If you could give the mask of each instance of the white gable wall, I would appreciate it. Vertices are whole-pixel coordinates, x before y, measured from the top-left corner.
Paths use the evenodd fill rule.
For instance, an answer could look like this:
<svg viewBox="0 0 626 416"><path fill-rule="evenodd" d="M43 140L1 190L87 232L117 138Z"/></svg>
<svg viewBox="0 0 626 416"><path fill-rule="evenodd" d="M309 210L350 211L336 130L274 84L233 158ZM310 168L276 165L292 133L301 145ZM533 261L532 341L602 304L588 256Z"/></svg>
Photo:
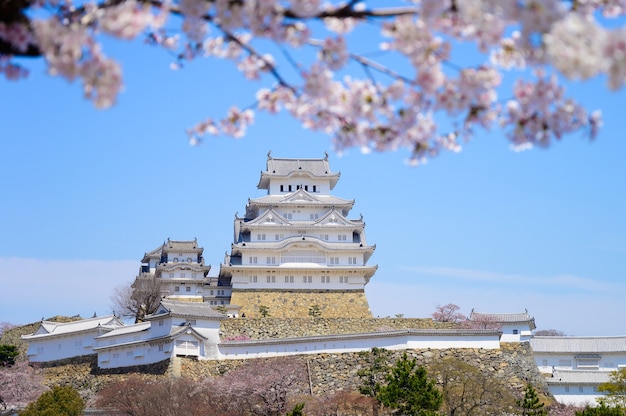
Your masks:
<svg viewBox="0 0 626 416"><path fill-rule="evenodd" d="M57 336L46 336L27 339L29 346L27 354L30 362L45 362L80 356L90 355L94 353L93 348L95 344L94 338L105 332L101 329L94 329L90 331L75 333L70 333Z"/></svg>

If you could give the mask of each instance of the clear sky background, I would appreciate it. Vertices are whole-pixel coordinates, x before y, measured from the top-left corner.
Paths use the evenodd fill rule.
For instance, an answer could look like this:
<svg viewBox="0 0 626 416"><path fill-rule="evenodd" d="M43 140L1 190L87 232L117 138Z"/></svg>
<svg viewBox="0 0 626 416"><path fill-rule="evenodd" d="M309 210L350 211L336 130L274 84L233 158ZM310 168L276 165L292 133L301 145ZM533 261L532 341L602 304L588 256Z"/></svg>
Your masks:
<svg viewBox="0 0 626 416"><path fill-rule="evenodd" d="M501 132L481 133L458 154L445 154L416 169L407 165L408 151L362 154L357 148L337 156L327 136L307 131L289 117L260 115L245 139L211 138L197 148L189 145L184 130L209 115L221 117L231 104L250 105L258 84L246 83L228 62L197 60L178 72L169 70L170 56L159 50L128 44L107 45L106 52L122 60L126 87L115 108L99 111L81 97L80 85L47 76L42 61L29 62L31 77L19 82L0 81L0 173L2 180L0 215L0 320L20 325L57 315L111 314L110 297L114 287L134 280L144 253L161 245L165 239L198 239L214 276L233 239L234 213L244 213L247 199L264 195L256 186L270 149L275 157L323 157L329 151L331 168L342 174L333 194L357 201L350 217L364 216L368 243L378 246L370 262L380 267L365 290L374 316L428 317L439 304L456 303L466 315L474 308L482 312L518 312L528 309L540 329L556 328L572 335L626 335L626 286L626 91L608 93L601 78L570 89L589 109L602 108L606 124L593 144L579 135L570 136L549 149L512 153Z"/></svg>

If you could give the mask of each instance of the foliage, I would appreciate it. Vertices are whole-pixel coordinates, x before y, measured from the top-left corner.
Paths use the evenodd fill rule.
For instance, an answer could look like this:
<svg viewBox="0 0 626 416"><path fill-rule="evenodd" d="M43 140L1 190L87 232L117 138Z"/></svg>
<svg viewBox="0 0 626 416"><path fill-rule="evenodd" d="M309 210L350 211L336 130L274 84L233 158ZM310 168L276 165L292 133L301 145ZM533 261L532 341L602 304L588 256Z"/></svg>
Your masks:
<svg viewBox="0 0 626 416"><path fill-rule="evenodd" d="M460 323L466 321L467 317L463 314L459 312L460 307L455 304L450 303L445 305L438 305L435 311L431 315L434 321L439 322L447 322Z"/></svg>
<svg viewBox="0 0 626 416"><path fill-rule="evenodd" d="M100 108L112 106L123 86L120 64L105 55L100 41L106 36L122 39L146 38L146 43L161 47L177 58L171 66L178 69L197 57L230 60L245 79L261 81L253 108L231 107L218 121L210 117L188 130L193 144L207 134L224 134L240 138L254 119L254 111L287 112L307 128L330 134L338 151L351 147L380 151L408 148L416 164L445 150L459 152L462 143L476 135L476 129L502 128L515 149L545 147L569 133L583 131L593 138L601 124L600 112L589 113L579 104L568 97L559 82L564 77L576 81L606 74L610 89L620 88L626 78L626 64L621 49L626 33L620 26L626 9L621 1L565 2L559 0L515 1L477 1L429 0L408 4L395 0L376 6L357 1L247 1L188 0L180 1L97 0L93 2L5 0L0 11L0 72L12 80L27 76L27 70L16 57L43 57L50 74L82 82L84 95Z"/></svg>
<svg viewBox="0 0 626 416"><path fill-rule="evenodd" d="M8 367L14 364L17 356L19 355L18 347L14 345L0 344L0 366Z"/></svg>
<svg viewBox="0 0 626 416"><path fill-rule="evenodd" d="M603 399L609 405L626 409L626 368L620 368L620 369L612 372L608 382L600 384L598 388L599 391L606 393L606 395Z"/></svg>
<svg viewBox="0 0 626 416"><path fill-rule="evenodd" d="M258 308L258 311L262 318L270 317L271 316L269 311L269 307L268 307L264 305L260 305Z"/></svg>
<svg viewBox="0 0 626 416"><path fill-rule="evenodd" d="M359 393L372 397L377 397L380 387L384 382L390 367L388 363L391 357L391 353L389 351L382 348L373 348L369 351L358 353L368 361L367 365L357 371L357 374L360 378L362 383L359 387Z"/></svg>
<svg viewBox="0 0 626 416"><path fill-rule="evenodd" d="M313 317L317 317L321 316L321 309L319 305L317 304L315 304L310 307L308 312L309 316Z"/></svg>
<svg viewBox="0 0 626 416"><path fill-rule="evenodd" d="M293 409L286 414L286 416L304 416L304 414L303 410L305 406L305 403L299 403L295 405Z"/></svg>
<svg viewBox="0 0 626 416"><path fill-rule="evenodd" d="M45 389L43 382L43 378L38 371L29 366L26 361L19 361L11 367L0 367L0 406L5 408L10 407L22 407L36 399Z"/></svg>
<svg viewBox="0 0 626 416"><path fill-rule="evenodd" d="M620 408L608 406L605 402L600 401L599 405L594 407L586 406L582 411L578 411L574 414L577 416L622 416L626 415L626 413L622 410Z"/></svg>
<svg viewBox="0 0 626 416"><path fill-rule="evenodd" d="M477 368L457 358L446 358L429 367L439 386L443 395L443 409L448 416L476 416L499 415L514 404L514 399L510 392L490 374L485 374Z"/></svg>
<svg viewBox="0 0 626 416"><path fill-rule="evenodd" d="M306 416L352 415L370 416L377 415L378 403L374 398L366 396L354 391L339 391L335 393L326 393L321 396L313 395L307 395L295 398L297 403L305 403L306 412Z"/></svg>
<svg viewBox="0 0 626 416"><path fill-rule="evenodd" d="M212 407L225 414L234 414L238 415L255 414L269 416L285 414L290 399L305 391L306 373L304 364L296 358L288 357L264 360L259 359L253 360L221 377L208 379L203 384L202 389L211 392L210 398Z"/></svg>
<svg viewBox="0 0 626 416"><path fill-rule="evenodd" d="M547 415L547 409L544 408L545 403L541 403L537 393L533 386L531 384L527 384L524 395L524 398L521 400L517 400L517 404L521 409L522 415L527 416L543 416Z"/></svg>
<svg viewBox="0 0 626 416"><path fill-rule="evenodd" d="M202 416L222 416L219 412L212 411L207 407L210 402L208 398L209 392L196 389L196 384L191 380L182 378L162 380L154 380L144 379L137 376L132 376L126 380L114 383L106 387L99 392L96 399L96 406L117 411L128 416L177 416L183 414Z"/></svg>
<svg viewBox="0 0 626 416"><path fill-rule="evenodd" d="M436 388L435 381L428 377L426 370L423 366L417 366L416 359L409 359L405 352L402 357L395 364L386 378L386 385L380 387L377 396L378 400L386 407L394 410L394 414L403 415L428 416L434 416L439 414L438 411L441 406L443 399L441 392Z"/></svg>
<svg viewBox="0 0 626 416"><path fill-rule="evenodd" d="M74 388L67 386L55 386L49 391L45 392L34 402L28 405L24 410L19 412L19 416L81 416L85 407L85 403L78 392Z"/></svg>
<svg viewBox="0 0 626 416"><path fill-rule="evenodd" d="M129 283L120 285L114 288L110 299L112 308L115 313L120 316L127 319L134 319L136 323L142 321L145 315L153 314L157 309L162 298L160 282L153 276L139 275L132 284Z"/></svg>

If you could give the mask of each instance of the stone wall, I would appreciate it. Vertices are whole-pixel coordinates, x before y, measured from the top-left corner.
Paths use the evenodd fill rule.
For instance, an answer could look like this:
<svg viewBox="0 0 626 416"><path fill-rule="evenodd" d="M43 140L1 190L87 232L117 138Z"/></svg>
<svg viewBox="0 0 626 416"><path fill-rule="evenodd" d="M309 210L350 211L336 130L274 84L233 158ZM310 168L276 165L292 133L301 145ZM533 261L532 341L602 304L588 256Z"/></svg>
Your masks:
<svg viewBox="0 0 626 416"><path fill-rule="evenodd" d="M293 290L286 291L256 290L233 290L230 304L241 306L240 315L244 313L246 317L260 317L259 306L267 306L270 317L293 318L299 318L308 317L310 308L315 305L319 306L320 317L335 318L341 317L364 318L372 318L364 290L345 291Z"/></svg>
<svg viewBox="0 0 626 416"><path fill-rule="evenodd" d="M307 336L375 332L397 329L445 329L456 328L457 324L436 322L429 318L368 318L364 319L352 318L247 318L224 319L221 323L222 339L258 339L285 338Z"/></svg>
<svg viewBox="0 0 626 416"><path fill-rule="evenodd" d="M446 358L454 357L477 368L482 372L498 380L517 397L521 397L526 384L531 383L543 396L549 396L548 386L536 367L532 352L527 342L520 344L503 344L500 350L471 349L419 350L391 351L390 364L407 352L408 356L417 360L418 364L426 367ZM296 356L306 368L311 381L313 395L323 395L348 390L357 390L362 383L357 373L368 365L368 352L363 353L315 354ZM182 358L181 375L196 380L223 375L241 365L245 365L246 360L200 361Z"/></svg>

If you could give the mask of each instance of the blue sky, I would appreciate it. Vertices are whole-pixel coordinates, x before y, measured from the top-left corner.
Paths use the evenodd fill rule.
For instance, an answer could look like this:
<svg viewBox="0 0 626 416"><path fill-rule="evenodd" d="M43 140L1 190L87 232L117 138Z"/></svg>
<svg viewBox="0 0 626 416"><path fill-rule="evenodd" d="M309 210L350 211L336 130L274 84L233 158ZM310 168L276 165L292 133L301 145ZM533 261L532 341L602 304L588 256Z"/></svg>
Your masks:
<svg viewBox="0 0 626 416"><path fill-rule="evenodd" d="M232 240L234 214L244 212L247 198L264 194L255 188L269 150L277 157L323 157L328 150L332 169L342 173L334 194L357 201L350 217L364 216L368 243L378 246L370 262L380 267L366 290L374 316L429 317L438 304L455 303L468 315L472 308L485 312L516 312L528 309L540 329L556 328L572 335L626 335L625 305L626 281L626 143L623 139L625 91L607 92L601 79L575 86L570 91L591 109L602 108L606 124L593 144L576 134L546 150L512 153L501 132L481 133L458 154L445 154L418 168L406 165L407 151L365 154L354 148L340 156L332 151L329 137L305 130L289 117L260 115L245 139L211 138L198 147L189 146L184 130L208 115L222 116L230 104L249 105L258 85L244 82L228 63L199 60L178 71L169 70L170 57L158 50L125 43L108 46L107 53L122 59L126 88L115 107L101 112L82 98L79 85L46 76L42 61L29 62L31 77L19 82L0 81L0 121L2 196L0 223L0 320L20 324L59 314L88 316L111 313L109 297L114 287L134 279L144 253L155 248L167 239L198 239L215 276Z"/></svg>

